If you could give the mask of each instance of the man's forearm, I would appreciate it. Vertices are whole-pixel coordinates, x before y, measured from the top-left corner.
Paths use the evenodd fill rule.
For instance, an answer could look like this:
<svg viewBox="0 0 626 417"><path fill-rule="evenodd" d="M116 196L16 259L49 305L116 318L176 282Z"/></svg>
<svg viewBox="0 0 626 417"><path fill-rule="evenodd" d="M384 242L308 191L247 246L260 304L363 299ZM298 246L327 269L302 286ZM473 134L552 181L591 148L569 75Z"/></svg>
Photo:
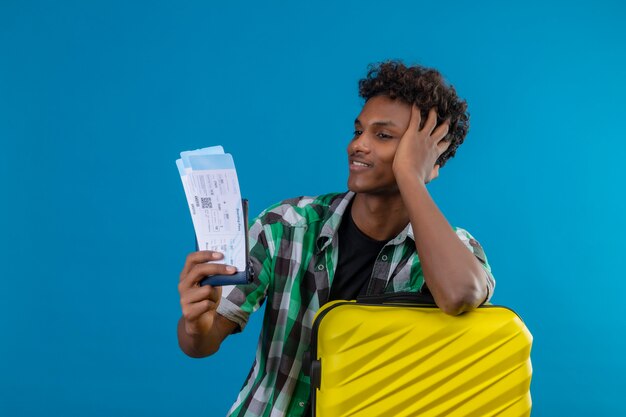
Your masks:
<svg viewBox="0 0 626 417"><path fill-rule="evenodd" d="M479 262L458 237L437 206L430 195L424 183L413 177L404 178L400 176L397 180L410 220L414 233L416 248L422 267L425 281L434 297L437 304L444 312L455 315L472 309L478 306L487 297L487 284L485 272Z"/></svg>

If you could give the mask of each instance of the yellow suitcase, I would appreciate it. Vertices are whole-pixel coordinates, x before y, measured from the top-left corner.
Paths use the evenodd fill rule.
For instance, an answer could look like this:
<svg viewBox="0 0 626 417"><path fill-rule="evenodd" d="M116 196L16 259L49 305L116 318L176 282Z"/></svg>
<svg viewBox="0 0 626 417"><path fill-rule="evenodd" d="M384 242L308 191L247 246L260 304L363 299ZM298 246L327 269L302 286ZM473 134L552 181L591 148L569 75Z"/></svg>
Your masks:
<svg viewBox="0 0 626 417"><path fill-rule="evenodd" d="M376 416L405 417L414 416L427 417L444 416L448 417L529 416L531 411L530 383L532 372L530 357L532 336L518 315L505 307L486 305L475 310L455 317L444 314L434 305L422 304L414 292L364 297L358 301L334 301L323 306L315 316L312 339L310 372L312 415L319 417Z"/></svg>

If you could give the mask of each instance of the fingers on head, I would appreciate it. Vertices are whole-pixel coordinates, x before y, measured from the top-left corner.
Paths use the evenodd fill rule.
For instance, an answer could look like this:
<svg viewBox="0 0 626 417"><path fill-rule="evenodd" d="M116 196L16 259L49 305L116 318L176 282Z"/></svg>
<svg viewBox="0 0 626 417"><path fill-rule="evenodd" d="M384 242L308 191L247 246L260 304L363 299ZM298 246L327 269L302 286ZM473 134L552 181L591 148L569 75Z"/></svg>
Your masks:
<svg viewBox="0 0 626 417"><path fill-rule="evenodd" d="M437 122L437 112L435 108L433 107L428 111L428 115L424 124L423 129L429 133L431 133L436 126Z"/></svg>
<svg viewBox="0 0 626 417"><path fill-rule="evenodd" d="M447 121L437 126L437 127L432 134L431 137L438 143L444 139L448 133L449 131L450 126L449 125L449 121Z"/></svg>
<svg viewBox="0 0 626 417"><path fill-rule="evenodd" d="M450 146L452 141L443 139L438 142L437 147L439 149L440 155L444 153Z"/></svg>
<svg viewBox="0 0 626 417"><path fill-rule="evenodd" d="M413 103L411 110L411 116L409 126L415 129L418 129L421 123L421 114L420 110L415 103L414 105Z"/></svg>

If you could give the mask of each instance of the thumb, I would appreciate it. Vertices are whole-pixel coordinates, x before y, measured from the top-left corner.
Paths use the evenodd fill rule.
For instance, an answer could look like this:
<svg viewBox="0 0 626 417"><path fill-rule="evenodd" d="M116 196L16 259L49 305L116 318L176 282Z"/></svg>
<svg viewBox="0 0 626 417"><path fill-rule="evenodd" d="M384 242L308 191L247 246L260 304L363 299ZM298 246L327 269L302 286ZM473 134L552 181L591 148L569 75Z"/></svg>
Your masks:
<svg viewBox="0 0 626 417"><path fill-rule="evenodd" d="M209 296L209 299L217 303L220 301L222 294L222 287L220 286L216 286L218 287L212 287L212 289Z"/></svg>

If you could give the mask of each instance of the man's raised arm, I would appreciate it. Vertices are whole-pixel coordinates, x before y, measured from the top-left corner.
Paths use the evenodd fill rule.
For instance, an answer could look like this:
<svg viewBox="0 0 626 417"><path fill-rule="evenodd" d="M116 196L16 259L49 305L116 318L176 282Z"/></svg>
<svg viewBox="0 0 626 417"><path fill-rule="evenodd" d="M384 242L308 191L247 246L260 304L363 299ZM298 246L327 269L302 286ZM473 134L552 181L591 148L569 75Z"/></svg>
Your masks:
<svg viewBox="0 0 626 417"><path fill-rule="evenodd" d="M410 123L397 148L393 165L394 174L405 205L407 209L414 234L416 249L421 263L425 281L437 304L446 314L456 315L475 308L487 298L487 276L479 262L458 237L433 200L425 185L438 175L439 166L435 164L438 158L448 147L450 142L443 140L449 130L448 121L436 126L437 116L435 109L431 109L426 121L420 130L420 122L421 118L419 109L413 104Z"/></svg>

